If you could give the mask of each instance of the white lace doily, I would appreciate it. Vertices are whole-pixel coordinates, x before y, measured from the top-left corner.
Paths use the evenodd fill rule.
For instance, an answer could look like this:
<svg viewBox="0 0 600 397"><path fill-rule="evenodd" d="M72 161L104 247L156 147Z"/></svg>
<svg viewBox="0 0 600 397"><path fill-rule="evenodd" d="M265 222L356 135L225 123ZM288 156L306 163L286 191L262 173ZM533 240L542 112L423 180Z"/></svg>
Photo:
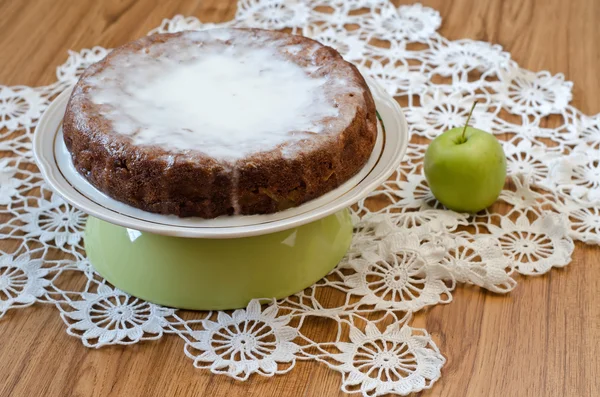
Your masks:
<svg viewBox="0 0 600 397"><path fill-rule="evenodd" d="M447 211L433 200L420 166L427 144L411 142L406 159L393 178L355 207L356 233L349 254L329 276L298 295L262 306L255 300L245 309L231 312L190 313L156 306L116 290L95 274L86 259L81 237L86 215L69 206L47 188L32 163L31 136L38 118L56 95L74 83L85 67L105 56L108 50L98 47L70 53L67 62L57 68L57 82L46 87L0 86L0 148L7 157L0 159L0 238L11 241L3 246L17 248L0 256L0 317L10 310L39 302L55 304L70 333L94 349L108 344L131 344L173 333L185 341L185 353L194 365L244 381L254 374L271 376L292 370L297 360L316 360L341 373L341 390L370 396L392 393L404 395L428 388L438 379L445 360L426 330L410 327L411 314L430 305L450 302L456 283L470 283L500 294L514 289L513 271L534 276L569 264L576 240L600 243L600 115L588 116L569 105L572 85L563 76L521 69L500 46L471 40L448 41L435 32L442 22L438 11L418 5L396 7L380 0L318 1L241 0L234 21L218 25L287 29L316 39L339 50L345 58L357 64L364 73L377 79L403 106L413 135L430 139L449 128L462 125L475 98L479 102L471 124L501 137L508 160L509 179L497 205L474 216ZM190 17L175 16L152 32L171 32L214 27ZM313 339L317 321L325 316L338 326L326 342ZM75 273L80 280L78 289L66 290L60 280Z"/></svg>

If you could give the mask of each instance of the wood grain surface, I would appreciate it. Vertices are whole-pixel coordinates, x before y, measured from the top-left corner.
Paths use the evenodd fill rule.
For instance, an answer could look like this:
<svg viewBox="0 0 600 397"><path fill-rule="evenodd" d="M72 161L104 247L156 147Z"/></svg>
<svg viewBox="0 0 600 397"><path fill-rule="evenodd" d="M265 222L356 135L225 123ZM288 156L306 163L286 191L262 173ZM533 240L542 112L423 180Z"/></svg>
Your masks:
<svg viewBox="0 0 600 397"><path fill-rule="evenodd" d="M459 287L454 293L454 303L438 306L418 315L413 324L429 330L448 360L439 383L419 396L519 397L523 396L574 397L600 397L600 306L596 300L600 295L600 249L577 243L572 263L565 269L552 271L543 277L518 278L519 286L507 296L488 294L477 288ZM11 311L0 321L0 397L81 396L339 396L340 376L322 365L301 361L290 374L269 379L256 376L243 383L195 369L183 353L183 342L176 336L128 347L111 347L94 350L84 348L78 340L68 336L56 310L42 304L27 309ZM37 86L52 83L55 78L55 67L65 61L68 49L78 50L96 45L113 47L140 36L175 14L193 15L208 23L231 19L235 12L235 1L203 0L0 0L0 84ZM552 73L562 72L575 83L573 104L587 114L600 113L600 0L424 0L423 4L438 9L443 17L441 33L449 39L471 38L501 44L520 65L531 70L548 70Z"/></svg>

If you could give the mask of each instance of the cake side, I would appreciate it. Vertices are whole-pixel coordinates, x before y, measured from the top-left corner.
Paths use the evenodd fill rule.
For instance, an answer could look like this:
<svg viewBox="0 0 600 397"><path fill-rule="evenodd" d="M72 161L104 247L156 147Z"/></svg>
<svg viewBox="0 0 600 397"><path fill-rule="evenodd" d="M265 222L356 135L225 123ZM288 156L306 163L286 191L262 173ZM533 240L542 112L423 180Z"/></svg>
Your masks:
<svg viewBox="0 0 600 397"><path fill-rule="evenodd" d="M239 163L239 176L238 192L241 214L269 213L293 207L320 196L336 188L353 176L362 168L371 155L377 135L377 126L375 104L366 83L360 74L357 70L353 78L366 89L361 93L366 107L357 108L355 116L343 131L333 137L324 137L323 142L315 149L300 152L294 159L287 159L274 152L269 162L262 162L258 167L252 157ZM259 162L261 157L257 156Z"/></svg>
<svg viewBox="0 0 600 397"><path fill-rule="evenodd" d="M208 218L230 214L255 214L270 213L301 204L331 190L347 180L365 164L374 146L376 135L375 105L365 81L355 67L344 61L336 51L303 37L249 29L243 33L261 36L267 35L283 47L295 49L283 55L300 64L310 62L318 66L313 72L314 77L339 74L353 89L331 94L330 100L345 114L344 125L339 125L341 117L325 117L320 123L333 130L322 134L301 131L300 138L284 142L269 150L234 158L216 158L197 150L175 150L158 145L137 145L131 136L116 133L114 122L105 116L104 108L91 100L90 93L94 89L87 83L89 76L95 76L111 66L112 59L122 53L136 53L159 43L166 43L185 33L157 35L141 39L114 50L104 60L88 68L74 89L66 110L63 127L65 142L78 172L97 188L111 197L150 212ZM227 35L235 35L237 30L232 30Z"/></svg>

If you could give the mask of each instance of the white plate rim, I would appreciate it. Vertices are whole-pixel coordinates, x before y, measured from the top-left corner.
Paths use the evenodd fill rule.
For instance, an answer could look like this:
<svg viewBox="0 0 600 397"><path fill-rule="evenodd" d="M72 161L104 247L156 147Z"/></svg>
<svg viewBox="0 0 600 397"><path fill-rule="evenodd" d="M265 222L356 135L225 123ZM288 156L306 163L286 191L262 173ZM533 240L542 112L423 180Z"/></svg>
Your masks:
<svg viewBox="0 0 600 397"><path fill-rule="evenodd" d="M60 129L64 112L71 90L69 89L60 94L49 106L38 122L33 139L33 148L34 156L43 177L50 187L70 204L91 215L111 223L135 230L170 236L196 238L211 238L215 239L249 237L285 230L318 220L353 204L365 197L387 179L398 167L407 149L409 137L406 120L397 102L380 86L371 79L366 78L376 103L376 107L385 127L378 135L384 134L382 149L373 168L354 186L350 186L346 183L330 192L327 196L336 197L314 208L306 209L315 206L315 199L292 209L273 214L245 216L236 216L243 221L241 225L227 226L214 226L214 220L206 220L199 218L180 218L150 213L134 208L103 195L80 176L81 180L97 193L93 199L78 191L63 174L64 170L58 166L55 141ZM112 202L110 209L96 202L100 194ZM114 208L130 207L139 217L124 214ZM175 219L184 219L185 226L169 224ZM156 218L164 218L166 223L157 223ZM255 223L247 224L250 217L254 219Z"/></svg>

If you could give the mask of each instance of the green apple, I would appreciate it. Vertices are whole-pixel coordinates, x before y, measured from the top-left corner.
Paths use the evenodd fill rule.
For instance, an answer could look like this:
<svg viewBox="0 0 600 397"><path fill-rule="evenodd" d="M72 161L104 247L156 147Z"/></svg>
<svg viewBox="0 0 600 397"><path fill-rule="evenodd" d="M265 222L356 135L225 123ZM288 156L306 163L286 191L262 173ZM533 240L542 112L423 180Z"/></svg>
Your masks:
<svg viewBox="0 0 600 397"><path fill-rule="evenodd" d="M486 208L496 201L504 185L506 174L506 158L501 145L493 135L481 130L467 126L471 115L470 113L466 125L446 131L432 141L427 150L424 159L424 172L430 188L435 198L448 208L460 212L474 213Z"/></svg>

